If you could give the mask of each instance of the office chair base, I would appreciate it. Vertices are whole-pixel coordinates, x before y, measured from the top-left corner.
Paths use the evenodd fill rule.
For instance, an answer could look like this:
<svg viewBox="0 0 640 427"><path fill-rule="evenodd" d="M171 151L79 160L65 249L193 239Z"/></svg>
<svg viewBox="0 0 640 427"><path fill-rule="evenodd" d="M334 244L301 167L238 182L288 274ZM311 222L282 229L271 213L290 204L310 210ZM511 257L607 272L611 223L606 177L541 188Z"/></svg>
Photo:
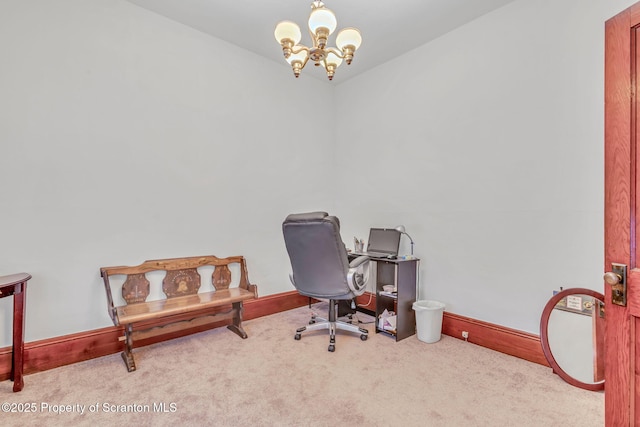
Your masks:
<svg viewBox="0 0 640 427"><path fill-rule="evenodd" d="M321 317L314 313L312 313L311 319L310 319L308 324L311 325L318 322L318 321L323 322L329 321L328 320L328 319ZM351 324L353 321L353 314L348 314L344 316L341 317L345 317L348 318L348 321L343 321L344 323Z"/></svg>
<svg viewBox="0 0 640 427"><path fill-rule="evenodd" d="M293 338L300 341L302 332L317 330L329 329L330 339L330 344L327 350L331 352L335 351L335 336L337 330L342 330L350 332L359 333L362 341L368 340L368 330L352 324L340 321L330 321L316 317L312 317L312 320L310 321L308 326L304 326L296 330L296 333Z"/></svg>

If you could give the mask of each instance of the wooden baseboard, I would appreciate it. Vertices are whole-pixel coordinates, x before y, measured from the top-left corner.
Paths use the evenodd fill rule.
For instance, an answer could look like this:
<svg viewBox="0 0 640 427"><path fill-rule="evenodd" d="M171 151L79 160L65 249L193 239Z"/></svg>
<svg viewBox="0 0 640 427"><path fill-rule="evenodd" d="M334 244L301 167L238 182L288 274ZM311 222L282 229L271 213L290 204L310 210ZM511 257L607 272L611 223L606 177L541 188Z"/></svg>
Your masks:
<svg viewBox="0 0 640 427"><path fill-rule="evenodd" d="M116 353L123 351L124 343L118 339L124 335L123 327L115 326L37 341L25 343L24 360L24 373L29 374ZM245 301L244 305L243 319L248 320L288 310L306 305L309 301L308 297L301 296L296 290ZM134 344L138 347L222 326L227 323L217 322L185 329L180 331L165 335L141 340ZM11 367L11 347L0 348L0 380L9 379ZM152 323L145 326L154 326Z"/></svg>
<svg viewBox="0 0 640 427"><path fill-rule="evenodd" d="M462 331L468 331L468 342L546 366L549 366L543 352L539 336L532 334L477 320L451 313L445 312L443 316L443 334L462 340Z"/></svg>
<svg viewBox="0 0 640 427"><path fill-rule="evenodd" d="M123 342L118 339L124 335L123 328L114 326L53 338L25 343L24 372L30 374L123 351ZM443 318L443 334L461 339L462 330L469 332L469 342L533 362L548 366L537 335L527 333L454 314L445 312ZM245 301L243 320L249 320L307 305L309 301L308 297L301 296L296 290ZM222 326L224 323L217 322L193 327L166 335L141 340L135 344L138 347ZM0 380L9 379L11 366L11 347L0 348ZM375 296L368 293L357 298L358 305L366 310L375 312Z"/></svg>
<svg viewBox="0 0 640 427"><path fill-rule="evenodd" d="M494 324L489 323L447 312L443 312L443 320L442 333L462 340L462 331L467 331L469 335L468 342L546 366L549 366L542 349L539 336ZM366 312L375 312L376 306L376 296L366 292L356 300L359 308Z"/></svg>

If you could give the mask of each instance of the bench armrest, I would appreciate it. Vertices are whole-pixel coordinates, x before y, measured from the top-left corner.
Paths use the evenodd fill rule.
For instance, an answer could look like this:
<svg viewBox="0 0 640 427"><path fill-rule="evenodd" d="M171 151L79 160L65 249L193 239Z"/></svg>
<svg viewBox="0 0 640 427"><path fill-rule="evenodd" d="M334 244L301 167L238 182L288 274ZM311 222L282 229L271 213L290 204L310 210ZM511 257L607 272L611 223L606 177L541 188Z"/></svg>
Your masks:
<svg viewBox="0 0 640 427"><path fill-rule="evenodd" d="M101 274L105 287L107 298L108 311L109 315L114 323L117 327L119 324L117 316L117 310L114 304L112 295L111 288L109 281L109 276L105 270L101 268Z"/></svg>

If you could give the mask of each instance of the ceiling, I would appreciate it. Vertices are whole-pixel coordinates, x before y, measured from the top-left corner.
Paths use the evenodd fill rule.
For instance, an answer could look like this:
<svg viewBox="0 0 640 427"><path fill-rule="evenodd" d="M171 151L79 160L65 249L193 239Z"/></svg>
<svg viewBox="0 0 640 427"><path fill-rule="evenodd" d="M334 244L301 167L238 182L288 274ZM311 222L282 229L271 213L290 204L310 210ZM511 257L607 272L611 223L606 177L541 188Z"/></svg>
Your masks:
<svg viewBox="0 0 640 427"><path fill-rule="evenodd" d="M326 6L336 14L338 24L336 32L345 27L356 27L362 32L363 45L358 50L351 65L343 64L336 72L333 83L339 83L426 43L442 35L514 0L324 0ZM284 68L291 69L282 56L282 51L273 34L276 24L282 20L291 20L299 25L303 34L302 44L309 46L311 42L306 25L310 11L311 0L265 0L261 1L235 0L127 0L132 3L282 64ZM328 82L324 70L309 65L302 71L301 78L308 75ZM335 33L329 38L329 45L335 46Z"/></svg>

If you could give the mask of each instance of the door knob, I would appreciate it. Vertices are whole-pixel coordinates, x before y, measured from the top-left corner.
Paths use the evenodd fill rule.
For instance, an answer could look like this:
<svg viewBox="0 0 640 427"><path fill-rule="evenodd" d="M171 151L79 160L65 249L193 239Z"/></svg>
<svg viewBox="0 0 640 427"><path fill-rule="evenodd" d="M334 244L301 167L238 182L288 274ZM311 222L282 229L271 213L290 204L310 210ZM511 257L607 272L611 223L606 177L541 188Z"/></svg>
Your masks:
<svg viewBox="0 0 640 427"><path fill-rule="evenodd" d="M603 278L606 283L612 287L611 298L612 303L621 306L626 306L627 265L622 264L612 263L612 271L605 273Z"/></svg>
<svg viewBox="0 0 640 427"><path fill-rule="evenodd" d="M616 285L622 281L622 276L616 273L612 272L608 272L604 274L604 280L607 284L612 285Z"/></svg>

